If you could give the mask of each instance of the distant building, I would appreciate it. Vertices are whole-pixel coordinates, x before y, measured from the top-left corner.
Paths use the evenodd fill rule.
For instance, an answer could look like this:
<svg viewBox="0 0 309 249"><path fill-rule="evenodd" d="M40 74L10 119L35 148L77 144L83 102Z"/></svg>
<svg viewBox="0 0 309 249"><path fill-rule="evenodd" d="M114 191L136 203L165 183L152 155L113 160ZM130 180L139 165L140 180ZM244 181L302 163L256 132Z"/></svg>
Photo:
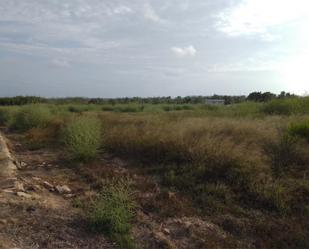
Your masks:
<svg viewBox="0 0 309 249"><path fill-rule="evenodd" d="M224 105L225 104L225 100L221 99L206 99L206 104L211 105Z"/></svg>

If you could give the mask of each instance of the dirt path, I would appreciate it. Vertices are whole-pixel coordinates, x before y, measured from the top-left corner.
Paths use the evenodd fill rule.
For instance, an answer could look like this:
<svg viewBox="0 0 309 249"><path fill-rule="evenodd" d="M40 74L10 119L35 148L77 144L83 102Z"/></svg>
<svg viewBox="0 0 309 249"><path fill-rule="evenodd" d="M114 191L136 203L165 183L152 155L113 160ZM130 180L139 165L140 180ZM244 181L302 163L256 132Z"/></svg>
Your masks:
<svg viewBox="0 0 309 249"><path fill-rule="evenodd" d="M78 209L73 208L72 199L77 192L82 191L86 191L87 186L80 186L77 175L70 169L61 165L61 161L58 154L51 151L46 151L42 150L33 152L23 149L16 136L8 136L10 140L10 150L15 152L16 160L11 156L6 142L2 134L0 134L0 242L0 248L9 249L13 248L20 249L48 248L52 249L61 248L113 248L115 247L102 236L98 235L93 235L87 231L87 227Z"/></svg>

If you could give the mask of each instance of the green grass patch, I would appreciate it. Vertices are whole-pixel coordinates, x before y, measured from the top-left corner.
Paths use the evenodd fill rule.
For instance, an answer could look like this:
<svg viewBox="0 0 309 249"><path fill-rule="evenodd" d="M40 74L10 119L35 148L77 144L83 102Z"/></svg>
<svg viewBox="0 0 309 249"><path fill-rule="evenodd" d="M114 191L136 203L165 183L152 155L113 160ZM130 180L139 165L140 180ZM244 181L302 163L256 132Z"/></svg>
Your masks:
<svg viewBox="0 0 309 249"><path fill-rule="evenodd" d="M308 141L309 143L309 120L297 123L294 123L289 126L287 132L292 136L294 136L302 138Z"/></svg>
<svg viewBox="0 0 309 249"><path fill-rule="evenodd" d="M26 131L33 128L40 128L47 127L52 119L52 115L49 108L47 106L39 105L30 105L23 107L17 111L11 123L11 126L15 129L21 131Z"/></svg>
<svg viewBox="0 0 309 249"><path fill-rule="evenodd" d="M62 133L64 142L69 151L78 159L83 160L87 160L91 159L95 157L101 144L102 136L101 137L102 131L100 120L94 117L90 116L79 116L81 117L76 117L69 121L65 126Z"/></svg>
<svg viewBox="0 0 309 249"><path fill-rule="evenodd" d="M133 199L132 192L127 183L121 182L114 185L110 185L106 186L96 199L93 202L90 208L89 213L89 219L92 230L96 232L107 234L112 239L116 241L120 249L128 249L135 248L134 242L130 234L132 227L132 222L134 218L136 205Z"/></svg>

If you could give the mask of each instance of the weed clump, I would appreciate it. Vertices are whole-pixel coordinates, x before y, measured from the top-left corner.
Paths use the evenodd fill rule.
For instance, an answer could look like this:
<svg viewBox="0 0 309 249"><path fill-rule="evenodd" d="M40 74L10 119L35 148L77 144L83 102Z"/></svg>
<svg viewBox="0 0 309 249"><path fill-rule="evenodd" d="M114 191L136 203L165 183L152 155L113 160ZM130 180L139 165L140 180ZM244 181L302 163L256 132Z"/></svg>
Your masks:
<svg viewBox="0 0 309 249"><path fill-rule="evenodd" d="M292 124L288 129L288 133L292 136L293 136L305 139L306 140L309 142L309 121L303 121L303 122Z"/></svg>
<svg viewBox="0 0 309 249"><path fill-rule="evenodd" d="M124 182L120 182L115 185L108 185L93 202L90 208L89 213L89 219L92 230L101 233L105 233L118 243L119 248L134 248L134 244L132 239L130 235L130 231L132 227L132 221L134 216L136 205L133 199L131 190L128 185L128 184Z"/></svg>
<svg viewBox="0 0 309 249"><path fill-rule="evenodd" d="M50 111L47 107L43 106L35 105L30 105L20 109L15 115L14 119L12 123L12 127L20 131L25 131L29 130L33 128L43 128L48 126L50 121L52 117L52 115Z"/></svg>
<svg viewBox="0 0 309 249"><path fill-rule="evenodd" d="M91 159L95 157L97 153L101 143L101 123L97 118L85 116L81 116L72 120L64 127L63 132L63 136L64 142L69 151L77 158L83 160L87 160Z"/></svg>
<svg viewBox="0 0 309 249"><path fill-rule="evenodd" d="M11 110L7 108L1 108L0 111L0 125L5 125L9 124L13 117L13 114Z"/></svg>

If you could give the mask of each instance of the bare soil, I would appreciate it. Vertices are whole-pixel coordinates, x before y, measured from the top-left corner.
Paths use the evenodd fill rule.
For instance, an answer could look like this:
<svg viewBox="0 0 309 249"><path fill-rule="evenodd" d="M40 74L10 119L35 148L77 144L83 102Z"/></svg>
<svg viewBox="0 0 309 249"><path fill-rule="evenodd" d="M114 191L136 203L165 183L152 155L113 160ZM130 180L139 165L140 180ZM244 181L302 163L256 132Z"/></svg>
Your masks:
<svg viewBox="0 0 309 249"><path fill-rule="evenodd" d="M15 156L18 163L17 180L13 188L1 189L0 198L0 248L18 248L22 249L47 248L53 249L60 248L115 248L114 245L101 235L94 235L88 231L86 222L81 218L80 211L72 206L72 197L80 192L86 190L88 186L81 186L77 176L72 168L67 168L62 162L62 152L56 149L45 149L33 151L29 150L20 143L22 136L14 134L6 134L10 142L9 146L11 151ZM70 186L72 194L63 195L54 190L48 188L44 182L47 182L54 186L60 186L65 185Z"/></svg>

